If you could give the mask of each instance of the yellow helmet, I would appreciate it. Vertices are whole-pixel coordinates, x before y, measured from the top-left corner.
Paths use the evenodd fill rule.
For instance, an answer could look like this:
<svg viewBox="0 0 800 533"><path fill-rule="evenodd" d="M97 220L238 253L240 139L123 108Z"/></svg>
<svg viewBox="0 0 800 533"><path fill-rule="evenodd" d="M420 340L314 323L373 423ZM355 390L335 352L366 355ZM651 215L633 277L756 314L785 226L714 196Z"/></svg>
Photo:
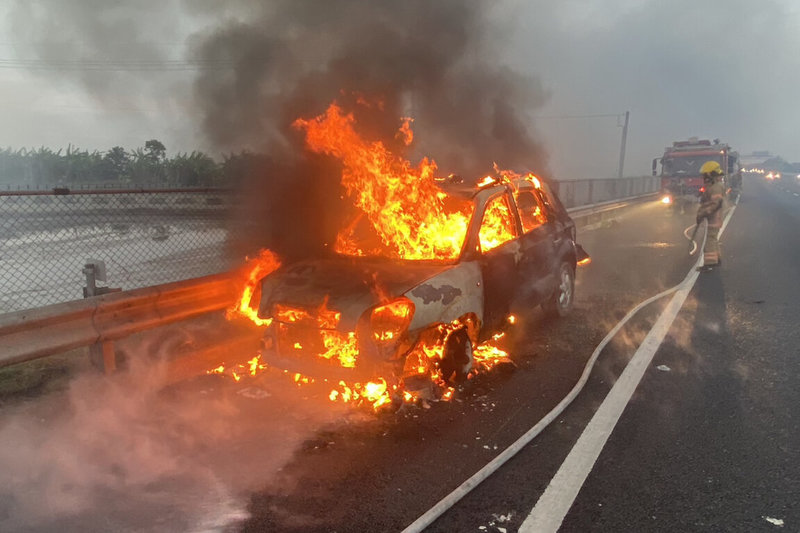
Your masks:
<svg viewBox="0 0 800 533"><path fill-rule="evenodd" d="M703 175L722 175L723 173L719 163L715 161L707 161L701 166L700 173Z"/></svg>

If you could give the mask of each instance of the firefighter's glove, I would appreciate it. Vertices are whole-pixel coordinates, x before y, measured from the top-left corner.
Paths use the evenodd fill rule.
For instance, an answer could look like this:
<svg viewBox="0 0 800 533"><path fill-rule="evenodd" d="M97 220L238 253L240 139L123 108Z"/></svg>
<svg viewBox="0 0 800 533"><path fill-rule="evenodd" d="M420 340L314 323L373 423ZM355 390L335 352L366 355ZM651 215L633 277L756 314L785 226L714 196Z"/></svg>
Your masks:
<svg viewBox="0 0 800 533"><path fill-rule="evenodd" d="M696 224L699 226L702 222L705 217L704 215L697 215L696 220Z"/></svg>

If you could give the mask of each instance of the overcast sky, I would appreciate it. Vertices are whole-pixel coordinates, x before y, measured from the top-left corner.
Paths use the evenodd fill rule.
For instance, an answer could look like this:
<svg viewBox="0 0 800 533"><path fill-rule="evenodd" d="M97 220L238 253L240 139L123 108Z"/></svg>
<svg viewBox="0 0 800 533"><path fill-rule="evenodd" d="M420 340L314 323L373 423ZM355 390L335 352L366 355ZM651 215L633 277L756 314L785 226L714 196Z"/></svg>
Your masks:
<svg viewBox="0 0 800 533"><path fill-rule="evenodd" d="M625 175L649 174L650 163L671 141L692 136L719 138L744 153L766 149L791 161L800 161L800 108L795 102L800 82L800 3L795 0L622 0L550 1L506 0L474 8L482 18L476 39L457 53L491 59L492 75L503 75L503 82L525 80L510 102L523 102L515 112L547 154L546 165L557 178L612 177L616 175L624 111L631 111ZM104 0L0 0L3 28L0 45L0 147L75 147L104 150L116 145L133 148L154 137L164 142L170 153L203 149L217 158L225 151L255 143L209 131L209 103L220 87L209 86L210 77L226 78L225 64L207 63L199 53L223 27L268 24L276 0L255 9L256 2L211 0L115 2ZM306 23L285 33L283 42L303 42L304 73L314 69L315 58L325 56L331 43L296 34L314 27L329 35L353 30L324 12L338 2L300 2ZM241 73L228 88L252 96ZM284 26L292 9L274 9ZM233 112L225 128L236 129L238 115ZM438 159L422 145L416 149ZM252 81L264 85L267 75ZM308 18L319 7L320 17Z"/></svg>

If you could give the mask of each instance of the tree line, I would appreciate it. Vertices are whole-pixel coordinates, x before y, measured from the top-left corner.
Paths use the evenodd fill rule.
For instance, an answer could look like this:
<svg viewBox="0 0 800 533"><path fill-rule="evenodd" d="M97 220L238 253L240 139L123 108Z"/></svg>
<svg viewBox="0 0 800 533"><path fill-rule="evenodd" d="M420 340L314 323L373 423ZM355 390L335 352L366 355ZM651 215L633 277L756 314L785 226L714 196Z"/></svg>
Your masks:
<svg viewBox="0 0 800 533"><path fill-rule="evenodd" d="M132 187L209 187L228 186L237 180L241 168L255 156L246 152L224 156L222 162L218 162L204 152L179 153L173 157L166 157L166 147L160 141L153 139L145 142L143 146L129 151L118 145L104 152L83 150L71 146L66 149L53 150L45 147L34 149L0 149L0 183L7 185L35 186L44 188L57 187L72 187L87 184L102 184Z"/></svg>

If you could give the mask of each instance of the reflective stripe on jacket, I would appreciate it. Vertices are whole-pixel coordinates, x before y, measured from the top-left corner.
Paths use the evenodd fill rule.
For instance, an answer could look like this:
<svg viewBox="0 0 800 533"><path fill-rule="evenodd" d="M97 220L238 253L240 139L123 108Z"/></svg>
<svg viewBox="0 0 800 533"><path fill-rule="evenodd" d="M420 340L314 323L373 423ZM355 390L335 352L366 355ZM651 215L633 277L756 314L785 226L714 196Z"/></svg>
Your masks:
<svg viewBox="0 0 800 533"><path fill-rule="evenodd" d="M714 184L707 186L700 199L701 203L697 215L698 218L707 218L709 227L720 227L722 224L722 216L724 197L724 190L723 186L719 181Z"/></svg>

